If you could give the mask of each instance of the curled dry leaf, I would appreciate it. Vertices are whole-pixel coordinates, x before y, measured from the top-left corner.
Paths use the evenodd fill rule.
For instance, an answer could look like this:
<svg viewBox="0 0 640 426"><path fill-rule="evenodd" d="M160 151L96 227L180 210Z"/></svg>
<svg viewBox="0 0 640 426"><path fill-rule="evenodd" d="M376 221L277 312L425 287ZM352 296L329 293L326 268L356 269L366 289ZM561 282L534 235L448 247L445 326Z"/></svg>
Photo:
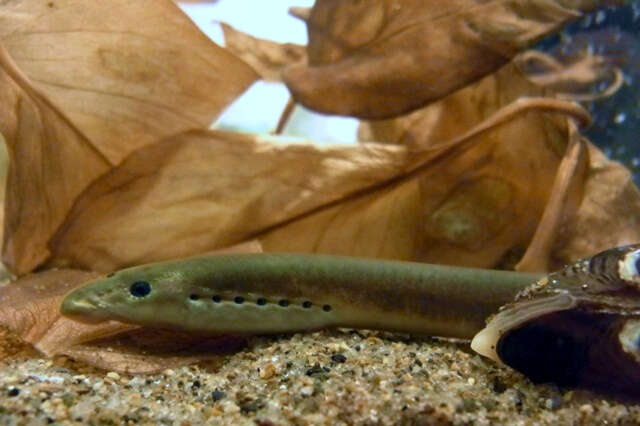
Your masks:
<svg viewBox="0 0 640 426"><path fill-rule="evenodd" d="M499 263L508 251L526 248L536 229L550 194L557 168L563 155L562 147L568 139L566 120L538 112L533 108L505 121L490 117L497 125L458 141L456 145L445 144L441 153L436 148L427 152L433 158L402 178L390 181L384 186L307 215L260 236L266 251L288 250L325 252L372 257L387 257L428 262L483 267L492 267ZM412 154L420 156L419 151Z"/></svg>
<svg viewBox="0 0 640 426"><path fill-rule="evenodd" d="M611 247L640 242L640 194L628 169L618 162L609 160L602 152L593 145L589 144L590 167L585 185L583 202L573 218L569 221L562 240L558 242L554 254L559 264L565 264L578 258L585 257Z"/></svg>
<svg viewBox="0 0 640 426"><path fill-rule="evenodd" d="M280 43L268 40L257 38L236 29L225 23L220 23L224 34L226 49L253 67L263 80L270 81L281 81L281 71L286 67L297 63L306 61L306 46L290 43Z"/></svg>
<svg viewBox="0 0 640 426"><path fill-rule="evenodd" d="M96 325L87 325L62 317L59 312L60 303L64 295L69 291L99 276L97 273L75 270L52 270L44 272L26 276L15 282L4 284L0 289L0 325L11 330L24 340L46 355L51 356L68 347L86 341L102 337L133 328L133 326L112 322Z"/></svg>
<svg viewBox="0 0 640 426"><path fill-rule="evenodd" d="M130 2L119 0L100 2L17 0L0 4L0 129L8 146L11 165L9 174L3 240L3 259L14 273L23 274L32 270L49 256L47 243L66 215L77 196L92 181L134 149L180 130L204 126L258 77L253 70L243 62L211 42L168 0Z"/></svg>
<svg viewBox="0 0 640 426"><path fill-rule="evenodd" d="M536 51L528 51L516 57L514 61L516 65L527 77L534 84L551 89L557 97L579 101L593 101L611 96L618 91L624 82L624 75L620 69L608 63L605 58L597 55L587 54L565 65L547 53ZM604 85L605 89L598 89Z"/></svg>
<svg viewBox="0 0 640 426"><path fill-rule="evenodd" d="M108 160L95 149L86 137L35 88L29 82L16 66L0 43L0 130L4 136L9 154L10 164L7 180L2 254L3 260L14 273L23 274L33 269L49 256L47 243L63 220L78 195L95 178L109 169Z"/></svg>
<svg viewBox="0 0 640 426"><path fill-rule="evenodd" d="M309 18L311 13L311 7L298 7L292 6L294 7L290 7L288 11L290 15L301 20L306 22Z"/></svg>
<svg viewBox="0 0 640 426"><path fill-rule="evenodd" d="M220 132L190 132L141 149L92 185L81 197L53 242L53 265L70 265L109 270L129 265L189 255L257 236L269 251L320 252L489 267L495 265L509 249L528 246L549 196L559 162L565 153L568 137L567 119L561 115L540 112L535 101L508 108L508 119L499 119L502 86L494 80L479 90L470 90L453 104L475 112L470 120L484 115L488 104L496 112L486 120L494 124L485 128L481 119L475 125L481 129L452 145L434 143L433 151L420 154L403 146L373 144L333 147L268 142L252 136ZM465 130L456 122L458 132Z"/></svg>
<svg viewBox="0 0 640 426"><path fill-rule="evenodd" d="M164 137L190 128L205 127L258 77L244 62L213 43L169 0L108 0L96 2L72 0L15 0L0 3L0 40L23 72L79 130L89 138L94 148L114 165L134 149Z"/></svg>
<svg viewBox="0 0 640 426"><path fill-rule="evenodd" d="M526 251L515 267L517 271L525 272L548 271L559 269L563 265L557 265L557 269L551 266L552 249L560 232L561 226L567 223L572 217L582 200L587 167L589 162L587 155L586 141L580 134L575 122L571 120L569 124L569 140L565 155L558 167L551 192L538 226Z"/></svg>
<svg viewBox="0 0 640 426"><path fill-rule="evenodd" d="M363 2L338 0L317 0L307 21L309 35L308 64L289 68L284 74L284 80L297 101L308 107L322 112L376 119L393 117L418 108L474 81L506 64L515 54L543 36L556 30L563 24L602 3L595 0L521 0L507 1L463 0L453 2L437 0L379 0Z"/></svg>
<svg viewBox="0 0 640 426"><path fill-rule="evenodd" d="M522 102L522 96L552 96L553 92L532 83L514 65L508 65L477 83L405 116L392 119L362 123L359 130L360 140L379 140L405 145L415 152L425 149L432 149L444 139L454 137L460 131L486 121L490 114L495 114L497 108ZM563 155L572 134L576 134L566 119L554 118L547 115L530 114L526 126L522 128L522 136L509 143L522 149L523 158L530 155L537 156L550 149L558 155L551 162L538 164L548 178L557 170L562 171L562 177L556 176L554 182L546 181L545 185L549 185L547 195L540 195L534 205L543 213L535 227L535 234L529 229L513 227L510 232L521 237L515 242L487 241L483 251L504 250L507 246L515 257L525 252L526 259L536 259L540 262L526 262L519 266L522 270L541 271L547 269L550 248L556 240L557 230L566 223L568 215L575 211L581 199L583 182L585 178L586 156L577 151L573 159L565 157L558 163L558 159ZM546 144L529 144L527 135L533 135L537 133L540 138L546 139ZM468 197L467 202L472 207L486 197L481 196L475 200ZM494 157L493 166L497 172L504 166ZM511 168L515 176L521 173L514 162ZM511 267L513 261L504 259L502 266ZM567 132L560 134L554 128L562 128L567 125ZM527 184L533 188L539 185L534 180ZM549 105L553 105L553 98L548 98ZM442 241L432 241L437 247ZM587 117L575 116L582 121ZM460 254L464 253L464 249L460 247Z"/></svg>
<svg viewBox="0 0 640 426"><path fill-rule="evenodd" d="M466 148L453 152L433 163L411 182L399 183L368 197L339 205L262 236L266 250L311 250L419 260L437 263L462 264L485 267L494 266L507 251L523 252L529 244L549 197L557 169L564 154L570 134L566 117L538 112L522 112L514 119L466 141L460 140L460 134L486 123L507 105L511 105L523 95L544 95L546 91L532 84L511 65L477 83L407 116L363 126L372 140L383 140L406 145L415 157L421 157L420 152L437 153L445 140L457 139L467 144ZM561 215L563 219L575 209L581 194L572 186L569 203ZM585 172L578 172L578 181L583 182Z"/></svg>
<svg viewBox="0 0 640 426"><path fill-rule="evenodd" d="M255 136L205 130L188 132L138 150L117 167L96 181L77 202L66 223L51 243L55 253L52 260L53 265L76 265L96 270L107 271L127 266L195 254L243 241L254 234L325 204L339 200L348 194L386 180L402 171L407 161L405 148L375 145L319 147L308 143L275 143Z"/></svg>
<svg viewBox="0 0 640 426"><path fill-rule="evenodd" d="M606 161L600 151L592 145L589 149L590 164L586 171L577 171L570 184L574 187L568 191L569 198L562 200L563 210L548 211L551 216L556 216L554 223L558 230L551 232L545 222L539 224L536 232L550 234L539 247L545 247L544 253L531 246L527 253L529 261L520 266L525 269L553 269L609 247L639 240L632 231L638 228L633 224L640 215L640 209L636 202L638 198L637 191L628 171L619 163ZM523 94L556 96L555 88L567 89L567 85L539 85L540 81L531 81L530 76L521 74L521 63L506 67L479 82L427 107L395 119L362 123L358 132L360 140L377 140L406 145L415 151L432 145L441 139L451 137L462 127L472 125L483 119L499 105L510 102ZM559 75L566 81L575 80L564 66L552 60L560 74L556 74L552 80L556 82ZM588 79L602 77L601 73L589 73L587 80L581 69L578 78L583 84L589 84ZM569 184L570 180L564 179L565 184ZM525 251L523 246L517 251Z"/></svg>

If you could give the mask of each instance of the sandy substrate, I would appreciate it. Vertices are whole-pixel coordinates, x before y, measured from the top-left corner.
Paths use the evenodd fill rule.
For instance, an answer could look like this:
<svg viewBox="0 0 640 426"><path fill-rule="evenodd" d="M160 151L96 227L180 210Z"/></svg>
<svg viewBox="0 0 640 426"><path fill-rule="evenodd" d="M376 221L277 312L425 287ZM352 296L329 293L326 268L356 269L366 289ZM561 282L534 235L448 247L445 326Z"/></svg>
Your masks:
<svg viewBox="0 0 640 426"><path fill-rule="evenodd" d="M46 360L24 349L5 356L0 365L0 424L88 423L105 425L116 424L148 424L187 425L207 422L218 424L479 424L640 424L640 405L626 404L585 392L560 390L552 386L535 386L516 372L499 366L472 353L466 344L411 338L404 335L338 330L305 334L250 339L246 348L217 362L165 371L161 374L132 376L95 370L67 359Z"/></svg>

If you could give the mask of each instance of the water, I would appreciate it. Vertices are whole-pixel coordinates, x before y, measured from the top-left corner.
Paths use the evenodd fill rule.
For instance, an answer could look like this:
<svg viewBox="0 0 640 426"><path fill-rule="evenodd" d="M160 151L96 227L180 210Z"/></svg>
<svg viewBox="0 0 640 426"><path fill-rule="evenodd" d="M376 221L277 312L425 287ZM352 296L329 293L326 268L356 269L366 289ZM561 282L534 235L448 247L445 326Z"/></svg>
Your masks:
<svg viewBox="0 0 640 426"><path fill-rule="evenodd" d="M594 124L588 129L584 133L611 158L622 162L633 172L636 184L640 184L640 142L639 138L640 116L640 1L634 1L624 6L604 8L589 14L569 25L561 32L543 40L537 47L550 53L557 57L568 57L584 51L604 56L609 63L618 67L623 71L625 83L617 93L609 98L584 104L593 115Z"/></svg>

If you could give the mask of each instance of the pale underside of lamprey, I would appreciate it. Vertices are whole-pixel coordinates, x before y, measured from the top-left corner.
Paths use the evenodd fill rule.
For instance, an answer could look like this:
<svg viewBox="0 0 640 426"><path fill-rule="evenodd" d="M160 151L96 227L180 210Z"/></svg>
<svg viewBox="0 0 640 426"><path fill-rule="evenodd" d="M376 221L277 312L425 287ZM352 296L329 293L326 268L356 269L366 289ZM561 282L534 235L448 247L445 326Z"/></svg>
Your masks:
<svg viewBox="0 0 640 426"><path fill-rule="evenodd" d="M610 249L547 276L413 263L312 255L268 254L240 255L210 255L140 266L115 272L70 293L62 303L61 313L88 322L115 320L157 328L169 328L204 334L253 334L298 331L330 327L365 328L463 338L475 337L471 346L478 352L520 371L536 382L553 382L563 386L590 388L631 398L640 398L640 245ZM500 310L484 328L486 318Z"/></svg>

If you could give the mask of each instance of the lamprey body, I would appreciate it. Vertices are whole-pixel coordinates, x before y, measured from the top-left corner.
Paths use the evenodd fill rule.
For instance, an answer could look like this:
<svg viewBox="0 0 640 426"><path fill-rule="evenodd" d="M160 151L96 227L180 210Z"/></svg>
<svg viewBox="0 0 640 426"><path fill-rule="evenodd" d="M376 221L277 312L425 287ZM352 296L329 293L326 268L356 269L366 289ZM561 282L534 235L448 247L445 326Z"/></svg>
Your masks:
<svg viewBox="0 0 640 426"><path fill-rule="evenodd" d="M148 326L161 327L204 333L274 333L334 327L365 328L464 338L470 338L483 327L486 318L504 304L512 300L519 291L536 281L540 275L465 268L331 256L287 254L234 254L230 255L211 255L134 267L111 274L69 294L63 302L62 313L93 321L112 319Z"/></svg>
<svg viewBox="0 0 640 426"><path fill-rule="evenodd" d="M554 382L562 386L583 387L638 400L640 395L640 244L607 250L547 276L412 263L313 255L269 254L203 256L130 268L106 276L68 294L62 305L62 313L88 321L117 320L147 326L171 328L206 334L226 333L258 334L335 327L364 328L464 338L474 337L472 347L478 352L521 371L535 382ZM484 329L485 319L492 316Z"/></svg>

